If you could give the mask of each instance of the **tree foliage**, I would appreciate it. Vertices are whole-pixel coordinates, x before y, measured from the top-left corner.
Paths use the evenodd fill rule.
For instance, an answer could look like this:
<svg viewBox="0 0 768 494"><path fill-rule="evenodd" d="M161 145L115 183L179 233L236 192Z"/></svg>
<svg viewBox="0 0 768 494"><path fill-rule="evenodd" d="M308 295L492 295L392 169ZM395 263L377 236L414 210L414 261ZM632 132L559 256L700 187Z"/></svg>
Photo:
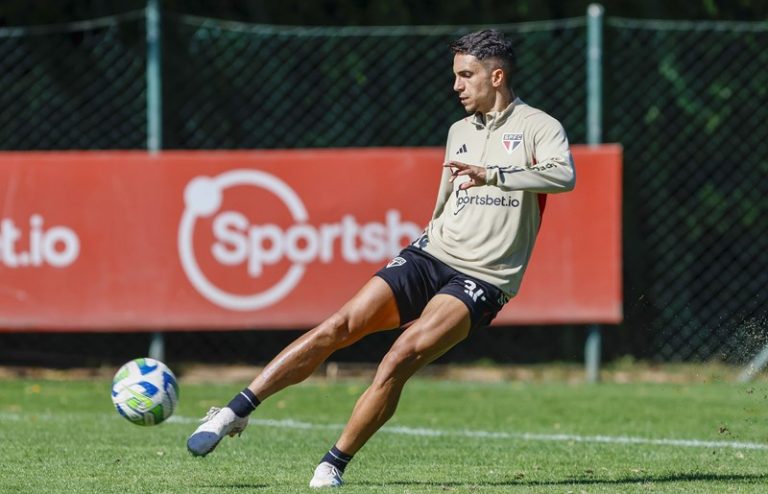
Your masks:
<svg viewBox="0 0 768 494"><path fill-rule="evenodd" d="M590 1L578 0L453 0L449 2L438 0L313 0L220 0L213 2L206 0L160 0L164 10L249 22L286 25L433 25L438 24L461 25L507 23L583 16ZM768 2L761 0L607 0L600 2L610 15L636 18L736 20L755 21L768 19ZM0 5L0 26L43 24L74 21L143 8L146 0L4 0Z"/></svg>

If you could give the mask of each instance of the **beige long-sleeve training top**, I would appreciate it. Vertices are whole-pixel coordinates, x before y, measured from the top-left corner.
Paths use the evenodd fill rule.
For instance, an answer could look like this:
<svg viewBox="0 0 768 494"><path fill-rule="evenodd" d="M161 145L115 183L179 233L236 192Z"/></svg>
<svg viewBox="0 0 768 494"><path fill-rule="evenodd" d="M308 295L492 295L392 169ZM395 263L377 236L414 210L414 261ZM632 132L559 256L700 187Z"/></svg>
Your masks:
<svg viewBox="0 0 768 494"><path fill-rule="evenodd" d="M510 297L516 295L532 252L547 194L572 190L575 184L575 172L567 138L562 125L554 118L517 98L503 111L469 116L453 124L448 133L445 160L486 167L486 185L459 190L459 185L469 179L462 175L450 184L450 169L444 169L433 216L426 229L427 238L417 243L423 250L459 271L495 285Z"/></svg>

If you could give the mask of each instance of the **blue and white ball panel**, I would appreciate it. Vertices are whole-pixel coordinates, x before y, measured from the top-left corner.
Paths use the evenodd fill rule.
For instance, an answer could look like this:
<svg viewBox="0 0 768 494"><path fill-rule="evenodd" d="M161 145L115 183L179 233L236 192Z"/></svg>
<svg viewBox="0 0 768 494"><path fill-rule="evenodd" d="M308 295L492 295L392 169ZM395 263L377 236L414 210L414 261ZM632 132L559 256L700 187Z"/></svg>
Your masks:
<svg viewBox="0 0 768 494"><path fill-rule="evenodd" d="M178 402L179 390L175 376L166 365L159 361L149 358L139 358L131 361L122 366L115 375L112 385L112 400L118 412L129 421L139 425L155 425L162 422L173 414Z"/></svg>

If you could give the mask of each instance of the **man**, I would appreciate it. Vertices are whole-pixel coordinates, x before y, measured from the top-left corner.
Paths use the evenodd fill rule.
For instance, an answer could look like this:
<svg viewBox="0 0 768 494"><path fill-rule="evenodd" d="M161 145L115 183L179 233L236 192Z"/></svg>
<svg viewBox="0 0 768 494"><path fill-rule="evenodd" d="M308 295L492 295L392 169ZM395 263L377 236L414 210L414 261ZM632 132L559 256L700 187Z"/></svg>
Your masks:
<svg viewBox="0 0 768 494"><path fill-rule="evenodd" d="M340 486L346 465L365 443L394 413L404 384L415 372L463 340L471 330L488 325L509 298L516 294L532 251L547 194L571 190L576 182L566 134L557 120L517 99L512 88L515 58L511 43L493 29L465 35L451 45L454 55L455 91L469 116L455 123L449 131L441 183L433 216L423 235L378 273L339 311L286 347L253 381L224 408L212 410L186 443L193 455L203 456L211 452L225 435L234 436L246 427L249 415L259 403L285 387L303 381L335 351L375 332L409 324L380 363L371 386L362 394L336 444L321 460L310 483L311 487Z"/></svg>

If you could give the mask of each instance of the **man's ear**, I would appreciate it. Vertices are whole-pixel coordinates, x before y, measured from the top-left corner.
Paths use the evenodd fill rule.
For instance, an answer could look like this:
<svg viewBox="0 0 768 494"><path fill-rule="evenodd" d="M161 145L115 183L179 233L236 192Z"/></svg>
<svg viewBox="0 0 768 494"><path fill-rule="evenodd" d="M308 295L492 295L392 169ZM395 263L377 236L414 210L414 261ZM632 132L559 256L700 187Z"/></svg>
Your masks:
<svg viewBox="0 0 768 494"><path fill-rule="evenodd" d="M506 76L502 68L498 67L491 72L491 81L494 87L497 88L501 87L506 84Z"/></svg>

